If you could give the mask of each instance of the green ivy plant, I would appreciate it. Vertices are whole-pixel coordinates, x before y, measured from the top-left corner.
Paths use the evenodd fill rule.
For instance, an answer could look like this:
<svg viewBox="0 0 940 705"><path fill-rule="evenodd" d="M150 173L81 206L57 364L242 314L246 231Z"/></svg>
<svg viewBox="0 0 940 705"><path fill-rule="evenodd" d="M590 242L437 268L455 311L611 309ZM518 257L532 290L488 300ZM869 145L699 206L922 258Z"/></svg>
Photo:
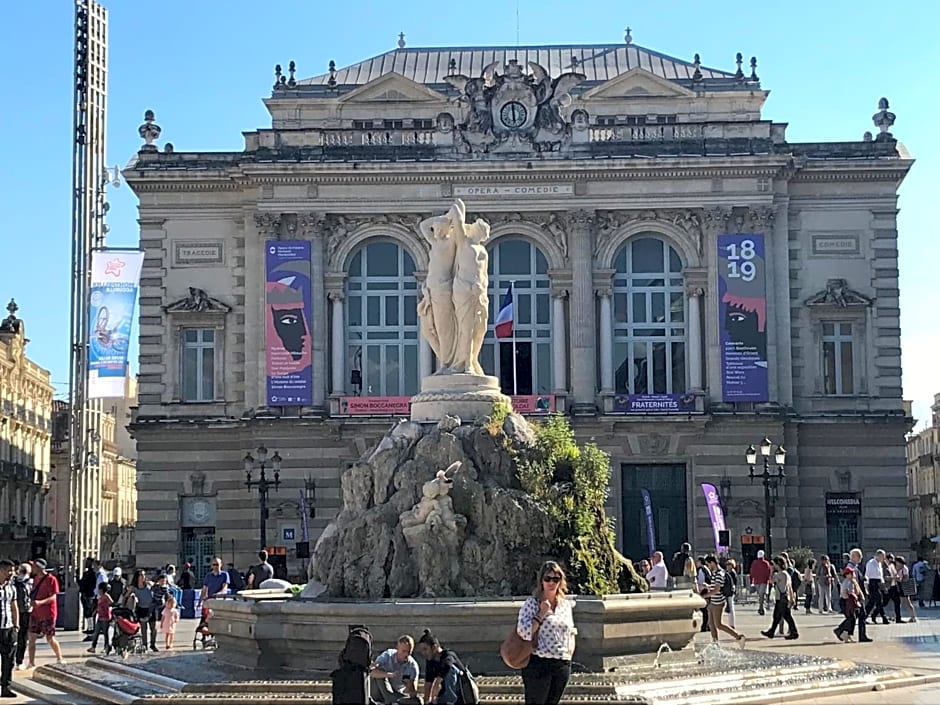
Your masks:
<svg viewBox="0 0 940 705"><path fill-rule="evenodd" d="M632 570L632 564L616 551L612 522L605 509L611 471L608 455L591 441L579 447L568 421L562 415L553 415L534 425L536 440L535 447L516 451L517 472L522 487L545 506L556 525L553 551L559 561L568 568L570 589L583 594L602 595L623 592L640 592L648 589L646 581Z"/></svg>

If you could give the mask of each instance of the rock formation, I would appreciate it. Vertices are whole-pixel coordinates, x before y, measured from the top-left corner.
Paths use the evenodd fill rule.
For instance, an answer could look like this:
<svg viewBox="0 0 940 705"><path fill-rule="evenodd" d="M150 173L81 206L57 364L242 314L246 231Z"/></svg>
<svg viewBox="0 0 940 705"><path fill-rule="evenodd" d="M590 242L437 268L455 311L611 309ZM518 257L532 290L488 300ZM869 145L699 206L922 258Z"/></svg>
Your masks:
<svg viewBox="0 0 940 705"><path fill-rule="evenodd" d="M454 416L445 416L436 426L403 420L395 425L375 448L365 454L342 478L343 507L316 544L311 563L312 579L325 586L325 596L358 598L480 596L503 596L529 594L537 565L549 555L555 528L544 507L520 488L513 453L522 453L535 442L535 434L523 417L510 413L501 426L461 424Z"/></svg>

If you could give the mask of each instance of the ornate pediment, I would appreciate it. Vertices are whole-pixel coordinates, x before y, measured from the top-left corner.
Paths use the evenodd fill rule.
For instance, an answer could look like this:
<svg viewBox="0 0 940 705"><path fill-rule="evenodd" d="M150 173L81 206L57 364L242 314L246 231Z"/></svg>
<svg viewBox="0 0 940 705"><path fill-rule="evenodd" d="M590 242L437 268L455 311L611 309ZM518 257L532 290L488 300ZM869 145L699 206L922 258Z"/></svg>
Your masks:
<svg viewBox="0 0 940 705"><path fill-rule="evenodd" d="M464 112L455 129L455 143L466 152L533 151L557 151L571 141L572 125L562 114L562 108L571 102L570 91L586 79L584 74L572 71L552 78L546 69L531 61L524 67L514 59L510 59L503 67L500 62L494 62L485 67L478 77L470 77L454 73L445 77L446 81L461 93L458 101ZM577 117L586 124L586 114Z"/></svg>
<svg viewBox="0 0 940 705"><path fill-rule="evenodd" d="M444 103L448 100L446 96L401 75L396 73L388 73L352 91L341 98L339 102L344 103L404 102L435 102Z"/></svg>
<svg viewBox="0 0 940 705"><path fill-rule="evenodd" d="M193 287L189 287L189 292L188 296L166 306L164 310L168 313L210 313L223 315L231 311L231 307L224 303L208 295L205 290Z"/></svg>
<svg viewBox="0 0 940 705"><path fill-rule="evenodd" d="M688 97L694 97L696 93L640 68L635 68L598 86L585 93L582 97L586 100L608 98Z"/></svg>
<svg viewBox="0 0 940 705"><path fill-rule="evenodd" d="M873 303L873 299L849 288L845 279L828 279L826 289L807 299L806 305L812 307L819 307L824 306L844 308L853 307L864 307L869 306Z"/></svg>

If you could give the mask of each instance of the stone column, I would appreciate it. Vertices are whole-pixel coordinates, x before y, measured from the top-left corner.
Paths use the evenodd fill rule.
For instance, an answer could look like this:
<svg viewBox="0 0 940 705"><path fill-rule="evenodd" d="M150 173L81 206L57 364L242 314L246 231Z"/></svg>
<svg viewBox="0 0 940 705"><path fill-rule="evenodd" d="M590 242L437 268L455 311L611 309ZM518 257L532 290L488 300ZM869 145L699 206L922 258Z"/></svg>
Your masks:
<svg viewBox="0 0 940 705"><path fill-rule="evenodd" d="M571 389L574 399L572 410L576 413L596 414L596 350L595 305L593 279L593 234L594 212L586 210L579 210L568 214L568 233L573 285L569 310L571 329L570 342L572 359L578 362L572 366Z"/></svg>
<svg viewBox="0 0 940 705"><path fill-rule="evenodd" d="M690 287L687 292L688 296L688 357L690 390L695 393L701 392L703 383L702 354L703 347L702 334L701 303L704 291L701 287Z"/></svg>
<svg viewBox="0 0 940 705"><path fill-rule="evenodd" d="M553 351L553 387L555 394L567 394L567 342L564 301L567 296L567 290L553 291L552 329Z"/></svg>
<svg viewBox="0 0 940 705"><path fill-rule="evenodd" d="M334 397L346 395L345 381L346 376L345 357L345 331L344 308L344 291L333 289L328 294L332 310L332 331L331 335L332 365L332 378L331 393Z"/></svg>
<svg viewBox="0 0 940 705"><path fill-rule="evenodd" d="M323 214L312 212L301 215L300 224L304 238L311 242L311 280L312 322L311 328L313 391L312 397L313 407L324 407L326 396L327 356L327 310L324 277L325 270L324 261L324 241L325 231Z"/></svg>
<svg viewBox="0 0 940 705"><path fill-rule="evenodd" d="M613 335L612 326L612 289L605 287L597 291L600 302L599 327L601 390L602 395L611 395L615 392L614 385L612 339Z"/></svg>

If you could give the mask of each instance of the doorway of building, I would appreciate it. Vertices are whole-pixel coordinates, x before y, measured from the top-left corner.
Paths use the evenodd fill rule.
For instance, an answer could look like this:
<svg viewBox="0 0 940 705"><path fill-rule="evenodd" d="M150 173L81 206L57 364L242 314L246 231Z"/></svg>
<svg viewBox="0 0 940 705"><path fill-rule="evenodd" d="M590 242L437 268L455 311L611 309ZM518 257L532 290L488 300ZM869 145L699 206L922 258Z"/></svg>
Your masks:
<svg viewBox="0 0 940 705"><path fill-rule="evenodd" d="M677 550L682 542L688 540L686 468L685 464L621 464L622 495L621 500L622 510L621 527L622 553L634 561L649 555L648 524L642 489L649 491L655 548L663 552L667 557Z"/></svg>
<svg viewBox="0 0 940 705"><path fill-rule="evenodd" d="M507 395L533 395L532 354L532 343L527 341L517 341L514 346L512 342L504 342L499 342L500 365L499 374L501 391ZM516 364L514 368L513 364L513 350L515 346ZM516 375L516 385L513 378L514 370Z"/></svg>
<svg viewBox="0 0 940 705"><path fill-rule="evenodd" d="M217 553L217 541L214 527L183 527L182 534L180 561L180 565L189 562L192 566L192 570L196 580L196 584L201 586L204 578L211 568L211 560Z"/></svg>

